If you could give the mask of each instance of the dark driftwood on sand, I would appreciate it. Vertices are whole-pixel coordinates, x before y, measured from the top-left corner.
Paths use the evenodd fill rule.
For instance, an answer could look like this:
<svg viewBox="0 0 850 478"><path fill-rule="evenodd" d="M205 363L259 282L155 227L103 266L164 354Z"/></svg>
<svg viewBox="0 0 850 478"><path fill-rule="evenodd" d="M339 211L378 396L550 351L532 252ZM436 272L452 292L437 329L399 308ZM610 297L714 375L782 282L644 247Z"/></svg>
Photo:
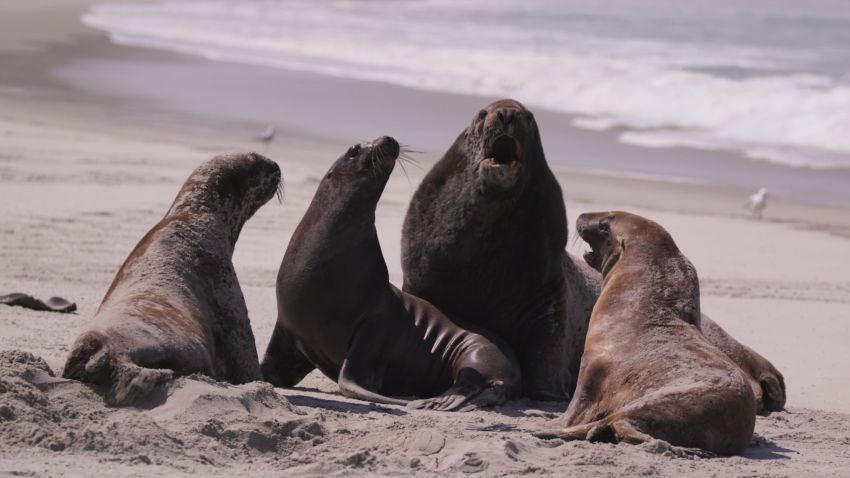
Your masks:
<svg viewBox="0 0 850 478"><path fill-rule="evenodd" d="M48 311L64 313L70 313L77 310L76 303L72 302L60 297L51 297L46 302L27 294L21 293L10 293L12 294L0 295L0 304L5 304L11 306L19 306L40 311Z"/></svg>

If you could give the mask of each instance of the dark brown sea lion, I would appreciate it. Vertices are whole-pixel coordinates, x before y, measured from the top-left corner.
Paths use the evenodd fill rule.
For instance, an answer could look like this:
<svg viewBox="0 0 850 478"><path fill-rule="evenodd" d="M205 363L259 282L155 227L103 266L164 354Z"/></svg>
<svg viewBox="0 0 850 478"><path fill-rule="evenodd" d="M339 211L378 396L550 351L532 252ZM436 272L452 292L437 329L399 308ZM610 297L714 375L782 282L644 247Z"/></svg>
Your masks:
<svg viewBox="0 0 850 478"><path fill-rule="evenodd" d="M659 224L632 214L616 211L584 214L577 219L577 232L593 249L585 255L586 261L603 274L602 292L593 310L584 350L576 393L560 423L563 428L553 433L542 433L537 436L635 443L657 438L678 446L697 448L721 455L742 453L752 437L756 411L752 389L742 371L721 351L709 343L700 330L700 297L697 273L690 262L679 250L670 235Z"/></svg>
<svg viewBox="0 0 850 478"><path fill-rule="evenodd" d="M412 199L404 224L402 243L403 290L428 300L447 314L492 331L508 342L518 355L522 369L525 394L536 399L565 400L574 387L588 320L599 289L598 274L565 252L568 231L565 208L560 186L547 164L537 126L531 112L515 100L500 100L481 110L440 160L425 177Z"/></svg>
<svg viewBox="0 0 850 478"><path fill-rule="evenodd" d="M235 245L244 224L258 208L279 192L281 173L276 163L255 153L219 156L200 165L185 182L165 217L144 236L121 267L87 330L74 342L62 376L108 387L106 399L114 404L130 404L146 396L158 385L176 375L199 373L236 384L259 380L261 376L255 344L244 299L231 260Z"/></svg>
<svg viewBox="0 0 850 478"><path fill-rule="evenodd" d="M726 354L732 361L742 369L752 388L756 402L757 409L759 413L783 410L786 402L786 389L783 375L774 367L772 363L749 347L737 341L715 322L706 315L702 314L700 323L701 329L706 338L716 347Z"/></svg>
<svg viewBox="0 0 850 478"><path fill-rule="evenodd" d="M439 397L410 403L415 407L450 410L466 406L483 406L499 403L519 393L521 382L519 368L511 350L497 339L456 324L428 302L398 290L390 284L375 225L376 206L399 154L399 145L393 138L384 137L367 144L355 145L336 161L320 184L312 202L292 237L285 253L277 280L278 321L262 364L264 378L277 386L292 386L315 366L330 378L337 381L343 394L358 399L391 404L408 404L408 401L389 396Z"/></svg>

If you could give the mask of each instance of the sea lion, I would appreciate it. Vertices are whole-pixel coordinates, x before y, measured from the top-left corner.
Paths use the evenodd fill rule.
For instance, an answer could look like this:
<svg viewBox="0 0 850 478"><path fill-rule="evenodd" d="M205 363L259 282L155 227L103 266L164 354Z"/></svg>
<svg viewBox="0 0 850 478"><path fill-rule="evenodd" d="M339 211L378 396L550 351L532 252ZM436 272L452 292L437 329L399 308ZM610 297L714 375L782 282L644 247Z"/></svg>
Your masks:
<svg viewBox="0 0 850 478"><path fill-rule="evenodd" d="M722 351L737 365L741 368L752 388L756 402L757 412L762 413L783 410L786 402L786 389L783 375L774 367L772 363L749 347L737 341L715 322L703 313L700 322L700 327L704 335L710 343Z"/></svg>
<svg viewBox="0 0 850 478"><path fill-rule="evenodd" d="M276 386L292 386L315 366L338 383L343 395L363 400L441 410L498 404L519 393L521 381L518 365L509 347L483 332L467 329L451 320L428 302L401 291L390 284L375 225L375 209L400 152L399 144L391 137L382 137L370 143L354 145L334 163L322 181L304 217L294 232L284 255L277 280L278 321L262 363L264 378ZM412 402L394 397L411 395L431 398Z"/></svg>
<svg viewBox="0 0 850 478"><path fill-rule="evenodd" d="M199 373L236 384L260 380L261 376L255 344L244 299L231 261L234 247L244 223L264 204L280 191L281 173L276 163L257 153L218 156L200 165L185 182L164 218L144 236L120 268L87 330L74 342L62 376L109 387L105 398L112 404L131 404L148 395L155 387L176 375Z"/></svg>
<svg viewBox="0 0 850 478"><path fill-rule="evenodd" d="M640 443L656 437L677 446L696 448L720 455L738 454L748 446L754 429L756 409L752 390L742 371L721 351L709 343L700 330L700 299L697 273L691 263L679 250L668 232L656 223L636 215L615 211L583 214L577 219L577 232L592 248L585 256L588 263L603 274L602 292L593 310L583 353L576 394L560 421L562 428L554 433L543 432L540 437Z"/></svg>
<svg viewBox="0 0 850 478"><path fill-rule="evenodd" d="M515 350L520 360L525 394L531 398L547 400L566 400L574 387L588 320L599 289L598 275L585 264L565 252L568 231L565 208L560 185L547 165L534 115L516 100L499 100L482 109L423 180L412 198L404 223L402 241L403 290L429 301L449 315L495 332Z"/></svg>

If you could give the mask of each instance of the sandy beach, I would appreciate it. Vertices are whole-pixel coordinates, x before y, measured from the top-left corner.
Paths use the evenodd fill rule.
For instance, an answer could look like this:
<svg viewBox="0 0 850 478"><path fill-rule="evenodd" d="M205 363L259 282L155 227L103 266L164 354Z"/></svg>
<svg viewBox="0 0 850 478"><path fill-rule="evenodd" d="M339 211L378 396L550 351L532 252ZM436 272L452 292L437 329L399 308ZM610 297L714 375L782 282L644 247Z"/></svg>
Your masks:
<svg viewBox="0 0 850 478"><path fill-rule="evenodd" d="M273 94L271 88L304 92L308 86L337 91L345 81L329 77L323 87L308 76L111 44L106 36L78 22L91 1L10 0L0 5L0 293L25 292L43 298L58 295L77 302L78 312L65 315L0 306L0 476L152 476L156 475L359 476L507 476L524 475L587 476L633 475L666 476L850 476L850 327L850 209L773 199L763 221L753 220L743 205L751 191L743 186L588 174L590 163L552 158L633 154L658 157L659 170L674 156L717 155L719 168L741 159L695 150L652 150L603 141L603 135L559 127L567 120L546 112L537 115L546 149L563 187L570 225L581 212L612 209L629 210L665 225L699 272L703 310L737 338L769 359L786 376L789 409L758 418L754 439L743 457L705 459L682 456L661 441L638 446L541 441L529 435L560 415L567 404L520 400L492 410L450 414L374 405L342 397L334 383L315 371L294 389L275 389L261 382L234 387L197 376L178 379L160 400L141 408L109 408L91 387L59 378L69 346L96 310L117 269L140 238L162 217L183 181L199 163L221 152L255 150L278 162L285 178L284 201L268 203L245 225L233 259L249 311L259 353L264 353L276 319L274 282L283 251L328 166L350 143L388 134L425 152L416 156L421 167L395 171L378 206L377 224L392 283L401 284L400 233L408 202L422 177L487 98L437 94L352 81L348 104L341 92L328 99L339 111L305 112L307 102ZM232 104L234 114L226 117L188 100L195 94L215 95L230 86L272 97L266 111ZM248 139L270 122L281 101L291 108L276 141L267 147ZM162 89L185 87L179 78L185 69L211 77L182 103ZM404 105L403 113L382 123L373 118L389 117L388 104ZM162 73L150 81L126 82L146 70ZM358 122L358 114L372 104L380 105L374 117ZM579 253L586 247L571 232L569 251ZM846 177L825 172L808 172L833 182ZM431 106L413 115L409 108Z"/></svg>

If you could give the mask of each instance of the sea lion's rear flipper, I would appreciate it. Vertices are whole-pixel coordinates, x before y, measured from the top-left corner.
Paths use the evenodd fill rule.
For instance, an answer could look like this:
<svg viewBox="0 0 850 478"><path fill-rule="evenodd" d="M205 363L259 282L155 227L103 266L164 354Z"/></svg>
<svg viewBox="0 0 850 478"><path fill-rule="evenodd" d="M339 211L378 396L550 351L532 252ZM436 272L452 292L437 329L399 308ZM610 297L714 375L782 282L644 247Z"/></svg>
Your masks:
<svg viewBox="0 0 850 478"><path fill-rule="evenodd" d="M117 354L110 350L107 337L97 332L86 332L77 339L67 360L63 372L63 377L108 387L105 400L112 405L130 405L148 396L158 387L173 377L173 371L165 369L150 369L141 367L131 362L125 355Z"/></svg>
<svg viewBox="0 0 850 478"><path fill-rule="evenodd" d="M21 293L10 293L12 294L0 295L0 304L4 304L12 306L19 306L30 309L40 311L49 311L63 313L70 313L76 311L77 307L75 303L60 297L52 297L46 301L43 301L27 294Z"/></svg>
<svg viewBox="0 0 850 478"><path fill-rule="evenodd" d="M338 385L342 394L348 397L371 402L404 406L410 403L406 400L389 397L380 394L369 390L358 384L367 382L360 378L365 374L357 364L353 364L349 359L345 359L340 370L338 381Z"/></svg>
<svg viewBox="0 0 850 478"><path fill-rule="evenodd" d="M706 314L702 314L700 320L700 327L703 334L708 341L729 357L731 361L737 365L752 382L758 413L783 410L786 402L786 390L783 376L771 362L751 348L743 344L733 337L718 324Z"/></svg>
<svg viewBox="0 0 850 478"><path fill-rule="evenodd" d="M783 410L786 402L786 392L783 375L774 369L775 374L768 374L761 376L759 382L762 389L762 397L763 409L767 411L779 411Z"/></svg>
<svg viewBox="0 0 850 478"><path fill-rule="evenodd" d="M173 371L166 369L153 369L141 367L128 361L120 361L114 365L114 376L113 381L105 397L108 403L121 406L126 405L132 405L143 399L150 397L157 388L171 380L173 376Z"/></svg>
<svg viewBox="0 0 850 478"><path fill-rule="evenodd" d="M276 326L260 366L262 374L264 380L277 387L290 387L295 385L314 369L315 365L311 362L298 350L292 337L279 326Z"/></svg>
<svg viewBox="0 0 850 478"><path fill-rule="evenodd" d="M543 439L554 439L559 438L567 441L580 440L584 440L588 438L589 433L601 423L601 419L590 423L572 426L570 427L554 428L532 433L533 436Z"/></svg>
<svg viewBox="0 0 850 478"><path fill-rule="evenodd" d="M640 431L635 424L626 418L622 418L611 422L608 426L613 434L617 442L623 442L633 444L640 444L654 439L649 435ZM606 427L597 427L589 432L587 439L590 441L610 441Z"/></svg>

